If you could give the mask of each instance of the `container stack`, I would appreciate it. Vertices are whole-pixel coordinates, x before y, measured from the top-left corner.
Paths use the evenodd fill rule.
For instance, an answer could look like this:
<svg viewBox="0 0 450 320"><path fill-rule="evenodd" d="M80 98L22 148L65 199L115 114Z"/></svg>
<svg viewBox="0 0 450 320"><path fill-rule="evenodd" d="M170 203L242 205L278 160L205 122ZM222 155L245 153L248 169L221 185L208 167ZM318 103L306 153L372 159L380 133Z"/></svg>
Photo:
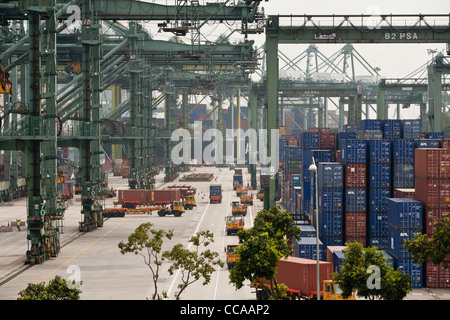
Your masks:
<svg viewBox="0 0 450 320"><path fill-rule="evenodd" d="M431 236L435 231L435 223L443 217L450 215L450 149L436 148L429 148L425 149L416 149L415 158L416 163L415 172L415 199L423 203L425 215L424 223L425 223L424 231ZM427 261L425 271L425 283L426 287L443 288L450 288L450 269L445 269L440 265L436 265Z"/></svg>
<svg viewBox="0 0 450 320"><path fill-rule="evenodd" d="M345 221L345 242L359 242L366 246L366 229L367 219L366 215L367 205L367 194L366 190L367 186L367 144L365 140L355 139L349 139L347 140L342 140L340 148L341 152L341 161L343 164L345 187L344 195L345 199L345 207L344 211Z"/></svg>
<svg viewBox="0 0 450 320"><path fill-rule="evenodd" d="M341 163L331 162L318 162L318 185L319 231L319 235L322 242L327 246L339 246L343 245L344 226L343 211L344 204L343 197L343 166Z"/></svg>
<svg viewBox="0 0 450 320"><path fill-rule="evenodd" d="M412 284L412 288L419 288L423 286L423 274L422 265L417 263L413 262L411 254L407 250L406 240L411 240L417 235L422 234L422 203L414 199L394 198L388 200L388 240L389 244L387 249L388 253L394 257L394 264L396 269L411 276Z"/></svg>
<svg viewBox="0 0 450 320"><path fill-rule="evenodd" d="M387 219L387 199L391 197L391 141L383 139L381 140L372 140L368 142L369 148L369 177L368 198L368 216L369 242L370 246L376 246L381 249L385 249L387 244L387 227L386 223Z"/></svg>

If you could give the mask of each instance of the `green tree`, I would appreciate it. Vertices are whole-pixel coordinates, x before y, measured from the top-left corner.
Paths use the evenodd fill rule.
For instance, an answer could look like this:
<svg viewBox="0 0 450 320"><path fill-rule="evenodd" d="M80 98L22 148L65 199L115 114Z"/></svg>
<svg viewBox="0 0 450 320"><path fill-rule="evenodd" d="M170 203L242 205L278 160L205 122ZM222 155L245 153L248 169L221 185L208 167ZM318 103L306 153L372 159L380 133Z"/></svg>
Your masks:
<svg viewBox="0 0 450 320"><path fill-rule="evenodd" d="M287 289L285 285L277 283L275 276L277 272L277 265L279 260L283 257L289 256L292 252L292 246L289 241L293 236L299 239L300 229L294 225L290 213L275 206L268 210L263 210L259 212L255 219L254 225L252 228L239 231L239 245L236 252L240 255L235 267L230 272L229 278L231 283L235 285L236 289L242 288L246 279L253 283L260 283L260 288L265 289L270 299L278 299L285 295ZM267 281L270 286L268 287L263 284Z"/></svg>
<svg viewBox="0 0 450 320"><path fill-rule="evenodd" d="M44 282L36 284L29 283L26 289L19 292L18 300L79 300L81 292L82 292L76 282L74 281L71 282L64 279L59 276L54 277L47 286ZM78 284L81 285L82 281Z"/></svg>
<svg viewBox="0 0 450 320"><path fill-rule="evenodd" d="M165 237L170 240L173 236L173 231L171 230L167 231L154 229L152 223L143 223L135 229L134 233L129 236L127 242L121 241L118 246L122 254L131 253L142 256L146 265L148 266L152 273L152 278L154 286L154 292L152 296L152 300L159 300L167 296L165 291L163 291L161 296L158 292L157 282L159 278L159 273L163 258L163 253L161 253L164 240Z"/></svg>
<svg viewBox="0 0 450 320"><path fill-rule="evenodd" d="M443 268L448 268L450 262L447 257L450 253L450 217L444 217L436 222L434 234L430 236L426 234L420 235L416 235L413 240L408 240L406 245L408 250L412 255L415 262L420 263L425 263L429 258L433 264L438 264L443 263Z"/></svg>
<svg viewBox="0 0 450 320"><path fill-rule="evenodd" d="M394 270L392 267L388 266L382 252L375 247L365 248L359 243L356 242L345 245L349 248L344 251L343 263L340 274L336 272L332 274L334 280L339 283L342 293L343 298L348 298L355 289L358 295L367 299L402 300L411 289L411 280L409 275Z"/></svg>
<svg viewBox="0 0 450 320"><path fill-rule="evenodd" d="M168 271L172 276L176 269L180 271L182 276L181 281L178 286L179 291L175 295L176 299L179 300L182 293L189 285L203 278L203 285L209 284L211 276L215 269L213 266L218 266L223 267L224 263L218 258L219 254L218 253L205 248L214 241L214 235L208 230L204 231L200 231L189 240L190 245L186 248L181 244L177 244L170 250L163 253L163 257L173 261L173 262ZM194 250L192 251L188 248L192 245L194 246Z"/></svg>

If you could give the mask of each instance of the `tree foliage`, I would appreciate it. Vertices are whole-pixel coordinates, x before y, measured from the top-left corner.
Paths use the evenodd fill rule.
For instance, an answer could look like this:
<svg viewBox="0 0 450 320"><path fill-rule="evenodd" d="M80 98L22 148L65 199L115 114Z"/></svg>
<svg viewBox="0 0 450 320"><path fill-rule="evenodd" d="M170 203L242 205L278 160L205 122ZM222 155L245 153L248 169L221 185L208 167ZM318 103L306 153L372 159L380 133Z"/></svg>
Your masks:
<svg viewBox="0 0 450 320"><path fill-rule="evenodd" d="M332 274L334 281L339 282L339 286L342 291L342 295L345 299L350 296L355 289L358 295L367 299L402 300L411 289L411 280L409 275L396 271L391 267L386 264L386 258L382 255L384 254L375 247L365 248L359 243L356 242L345 245L349 248L344 251L343 263L340 274L336 272Z"/></svg>
<svg viewBox="0 0 450 320"><path fill-rule="evenodd" d="M442 262L444 268L448 268L450 261L447 259L450 254L450 217L444 217L436 222L434 234L430 236L426 234L420 235L416 235L414 239L407 242L408 250L412 255L415 262L420 263L425 263L429 258L432 263L439 265Z"/></svg>
<svg viewBox="0 0 450 320"><path fill-rule="evenodd" d="M80 298L81 291L79 287L75 281L70 282L59 276L57 276L49 282L47 286L44 282L36 284L29 283L26 289L19 292L18 300L79 300ZM83 284L80 281L79 285Z"/></svg>
<svg viewBox="0 0 450 320"><path fill-rule="evenodd" d="M293 224L292 217L288 211L281 211L279 207L273 207L269 210L263 210L258 213L256 217L252 228L239 231L239 245L236 252L240 255L235 267L230 272L230 283L233 283L237 289L242 288L246 279L253 283L269 283L271 287L261 286L268 291L269 297L273 299L278 299L285 295L286 290L286 286L277 283L275 276L277 272L277 266L278 262L282 257L286 257L292 253L292 246L288 240L294 235L299 240L300 229Z"/></svg>
<svg viewBox="0 0 450 320"><path fill-rule="evenodd" d="M121 241L118 246L122 254L131 253L142 256L146 265L148 266L152 273L152 278L154 286L154 292L152 296L152 300L159 300L167 296L163 291L161 296L158 292L157 282L159 278L159 273L163 258L163 254L161 253L164 240L165 237L170 240L173 236L173 231L171 230L167 231L154 229L152 223L143 223L135 229L134 233L129 236L127 242Z"/></svg>
<svg viewBox="0 0 450 320"><path fill-rule="evenodd" d="M200 250L206 248L210 243L214 242L214 235L208 230L205 231L200 231L189 240L189 247L185 248L182 244L177 244L170 250L163 253L164 258L171 259L173 263L168 270L171 276L176 270L180 270L182 276L180 284L178 286L179 291L175 295L176 299L179 300L182 293L189 285L203 278L203 285L209 284L211 276L214 271L214 266L224 267L224 263L218 258L219 254L208 249ZM194 250L190 250L190 244L194 246Z"/></svg>

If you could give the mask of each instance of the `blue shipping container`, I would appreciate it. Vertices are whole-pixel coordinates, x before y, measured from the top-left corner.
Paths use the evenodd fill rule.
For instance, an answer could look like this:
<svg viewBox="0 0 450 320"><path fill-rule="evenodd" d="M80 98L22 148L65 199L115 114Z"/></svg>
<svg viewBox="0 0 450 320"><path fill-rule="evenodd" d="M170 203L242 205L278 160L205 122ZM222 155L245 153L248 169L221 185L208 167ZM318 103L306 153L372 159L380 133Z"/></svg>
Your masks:
<svg viewBox="0 0 450 320"><path fill-rule="evenodd" d="M414 188L415 186L415 177L414 164L394 164L393 167L393 175L392 180L393 188Z"/></svg>
<svg viewBox="0 0 450 320"><path fill-rule="evenodd" d="M366 189L364 188L349 188L345 189L345 211L348 212L365 212L366 210Z"/></svg>
<svg viewBox="0 0 450 320"><path fill-rule="evenodd" d="M301 138L300 145L303 149L319 149L319 132L302 132Z"/></svg>
<svg viewBox="0 0 450 320"><path fill-rule="evenodd" d="M392 255L393 257L398 258L412 258L411 253L408 252L407 247L407 240L413 240L414 236L422 234L421 229L399 229L395 227L388 223L387 230L388 228L388 253Z"/></svg>
<svg viewBox="0 0 450 320"><path fill-rule="evenodd" d="M381 237L369 237L369 246L372 247L376 247L381 250L387 250L388 246L388 238L385 236Z"/></svg>
<svg viewBox="0 0 450 320"><path fill-rule="evenodd" d="M315 227L314 227L310 225L299 225L300 231L301 229L300 235L300 239L304 238L305 237L315 237L316 235Z"/></svg>
<svg viewBox="0 0 450 320"><path fill-rule="evenodd" d="M377 119L366 119L364 120L360 120L359 123L359 130L363 131L364 130L382 130L382 121Z"/></svg>
<svg viewBox="0 0 450 320"><path fill-rule="evenodd" d="M369 186L372 188L387 188L391 187L391 166L388 164L370 164L369 173Z"/></svg>
<svg viewBox="0 0 450 320"><path fill-rule="evenodd" d="M320 211L327 212L337 212L341 213L343 210L343 189L335 188L319 188L318 193L319 198L319 202L318 206Z"/></svg>
<svg viewBox="0 0 450 320"><path fill-rule="evenodd" d="M409 198L388 198L388 223L397 228L402 229L422 229L422 202Z"/></svg>
<svg viewBox="0 0 450 320"><path fill-rule="evenodd" d="M423 268L421 264L416 263L411 259L402 259L394 258L395 269L411 276L411 286L414 288L421 288L423 285Z"/></svg>
<svg viewBox="0 0 450 320"><path fill-rule="evenodd" d="M412 140L394 140L392 143L393 149L392 159L393 157L393 163L414 163L415 161L415 153L414 149L415 149L414 141Z"/></svg>
<svg viewBox="0 0 450 320"><path fill-rule="evenodd" d="M301 240L293 239L294 252L294 256L296 257L316 260L317 258L316 237L307 237L299 239ZM319 238L319 260L324 261L326 260L326 249L322 242L321 242Z"/></svg>
<svg viewBox="0 0 450 320"><path fill-rule="evenodd" d="M431 139L440 140L444 139L444 132L427 132L427 139Z"/></svg>
<svg viewBox="0 0 450 320"><path fill-rule="evenodd" d="M319 211L319 235L322 240L322 236L343 236L343 213L328 213Z"/></svg>
<svg viewBox="0 0 450 320"><path fill-rule="evenodd" d="M384 138L387 139L400 139L401 137L401 120L387 119L389 120L383 120L383 130Z"/></svg>
<svg viewBox="0 0 450 320"><path fill-rule="evenodd" d="M322 162L318 164L318 185L325 188L343 188L343 166L341 163L333 162Z"/></svg>
<svg viewBox="0 0 450 320"><path fill-rule="evenodd" d="M344 132L357 133L358 129L358 126L357 125L353 125L347 124L343 126L343 130Z"/></svg>
<svg viewBox="0 0 450 320"><path fill-rule="evenodd" d="M340 147L341 153L341 163L366 163L367 159L367 142L363 140L355 139L350 140L343 140Z"/></svg>
<svg viewBox="0 0 450 320"><path fill-rule="evenodd" d="M385 140L372 140L370 141L369 142L369 162L374 164L379 163L390 163L391 161L391 141Z"/></svg>
<svg viewBox="0 0 450 320"><path fill-rule="evenodd" d="M387 237L387 212L370 212L369 215L369 222L368 226L369 230L369 237Z"/></svg>
<svg viewBox="0 0 450 320"><path fill-rule="evenodd" d="M403 120L401 125L402 127L402 138L405 139L419 139L420 137L420 120Z"/></svg>
<svg viewBox="0 0 450 320"><path fill-rule="evenodd" d="M233 175L233 182L236 181L238 181L239 184L243 184L243 179L242 175Z"/></svg>
<svg viewBox="0 0 450 320"><path fill-rule="evenodd" d="M391 196L391 192L390 188L370 188L369 195L369 208L370 212L387 212L388 208L388 204L387 201Z"/></svg>
<svg viewBox="0 0 450 320"><path fill-rule="evenodd" d="M301 174L292 174L291 179L291 186L294 187L301 187Z"/></svg>
<svg viewBox="0 0 450 320"><path fill-rule="evenodd" d="M337 250L333 252L333 272L337 272L340 273L341 265L342 267L343 260L345 256L343 251L341 250Z"/></svg>
<svg viewBox="0 0 450 320"><path fill-rule="evenodd" d="M325 246L344 246L344 240L342 235L340 236L326 236L322 235L320 238L320 239L324 245Z"/></svg>
<svg viewBox="0 0 450 320"><path fill-rule="evenodd" d="M222 194L222 186L220 185L210 185L210 196L221 196Z"/></svg>
<svg viewBox="0 0 450 320"><path fill-rule="evenodd" d="M302 148L297 146L292 146L288 145L287 148L286 156L286 160L298 160L302 159Z"/></svg>
<svg viewBox="0 0 450 320"><path fill-rule="evenodd" d="M332 151L330 150L322 150L304 149L303 152L302 161L303 165L308 166L312 164L312 158L314 157L315 162L316 166L321 162L331 162L332 160Z"/></svg>

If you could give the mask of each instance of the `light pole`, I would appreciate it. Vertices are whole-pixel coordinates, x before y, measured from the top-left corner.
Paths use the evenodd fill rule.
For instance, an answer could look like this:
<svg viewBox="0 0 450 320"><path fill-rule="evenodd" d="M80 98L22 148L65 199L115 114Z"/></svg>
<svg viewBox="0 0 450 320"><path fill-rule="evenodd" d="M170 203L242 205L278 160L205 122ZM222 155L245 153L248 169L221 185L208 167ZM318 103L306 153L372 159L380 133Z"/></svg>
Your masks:
<svg viewBox="0 0 450 320"><path fill-rule="evenodd" d="M320 269L319 264L320 266L319 253L319 229L318 208L318 184L317 171L317 167L315 163L314 157L312 157L312 163L309 167L308 170L309 170L311 174L312 186L313 184L313 174L315 174L315 181L316 203L315 207L316 241L316 252L317 270L316 274L317 286L317 300L320 300ZM313 202L312 200L312 204L313 206Z"/></svg>

